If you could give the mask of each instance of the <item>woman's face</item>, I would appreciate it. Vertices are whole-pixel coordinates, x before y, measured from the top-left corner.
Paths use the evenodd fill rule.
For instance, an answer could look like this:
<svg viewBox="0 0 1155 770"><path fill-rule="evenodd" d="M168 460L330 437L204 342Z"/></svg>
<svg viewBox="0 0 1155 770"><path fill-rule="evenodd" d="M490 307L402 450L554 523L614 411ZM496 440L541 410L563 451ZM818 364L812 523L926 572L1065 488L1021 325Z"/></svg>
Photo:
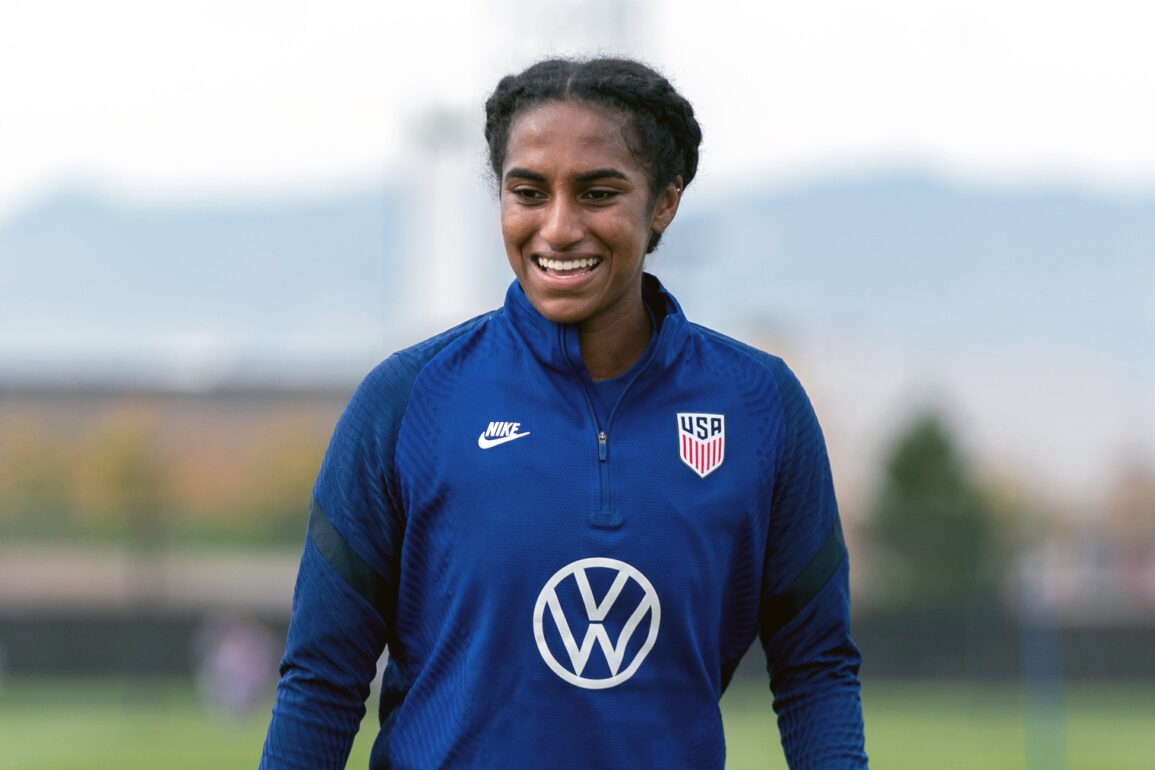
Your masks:
<svg viewBox="0 0 1155 770"><path fill-rule="evenodd" d="M641 310L641 278L645 252L652 233L662 231L674 217L680 195L673 183L651 200L648 175L635 159L624 139L625 118L609 110L571 101L554 101L531 108L513 118L501 178L501 223L507 258L534 308L552 321L599 328L635 318Z"/></svg>

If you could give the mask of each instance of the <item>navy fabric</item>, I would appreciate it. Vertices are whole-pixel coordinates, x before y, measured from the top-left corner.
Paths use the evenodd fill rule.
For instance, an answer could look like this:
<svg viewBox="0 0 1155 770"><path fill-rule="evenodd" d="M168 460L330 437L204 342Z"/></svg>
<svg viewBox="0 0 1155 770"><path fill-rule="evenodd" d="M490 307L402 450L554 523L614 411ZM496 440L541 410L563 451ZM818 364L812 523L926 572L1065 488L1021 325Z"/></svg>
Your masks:
<svg viewBox="0 0 1155 770"><path fill-rule="evenodd" d="M343 767L380 650L390 650L372 768L481 767L722 768L726 756L718 701L743 653L761 637L786 756L792 767L865 768L857 673L860 657L850 637L847 563L823 438L806 395L782 360L686 321L673 297L648 275L644 287L658 329L644 357L615 384L604 412L582 363L576 329L544 320L514 282L503 308L386 360L366 378L339 422L313 493L325 521L311 526L298 580L283 672L263 759L263 767Z"/></svg>
<svg viewBox="0 0 1155 770"><path fill-rule="evenodd" d="M332 568L385 619L392 617L394 610L390 584L353 550L331 523L317 502L313 500L310 507L308 537Z"/></svg>

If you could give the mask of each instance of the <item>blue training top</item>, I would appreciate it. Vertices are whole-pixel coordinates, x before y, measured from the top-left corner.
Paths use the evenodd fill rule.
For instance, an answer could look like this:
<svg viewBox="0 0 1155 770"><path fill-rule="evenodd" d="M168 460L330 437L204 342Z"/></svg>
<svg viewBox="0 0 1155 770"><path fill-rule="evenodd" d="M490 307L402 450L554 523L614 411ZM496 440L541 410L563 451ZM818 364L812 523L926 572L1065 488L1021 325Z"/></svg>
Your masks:
<svg viewBox="0 0 1155 770"><path fill-rule="evenodd" d="M784 750L792 768L865 768L857 651L849 634L848 567L824 443L814 412L799 383L780 359L688 322L672 297L648 274L643 292L657 324L656 336L604 417L599 417L574 327L552 323L537 313L515 281L503 307L386 359L361 384L340 420L317 479L280 682L261 764L262 768L343 768L382 648L390 650L370 768L723 768L725 751L719 701L742 655L758 637L765 651Z"/></svg>

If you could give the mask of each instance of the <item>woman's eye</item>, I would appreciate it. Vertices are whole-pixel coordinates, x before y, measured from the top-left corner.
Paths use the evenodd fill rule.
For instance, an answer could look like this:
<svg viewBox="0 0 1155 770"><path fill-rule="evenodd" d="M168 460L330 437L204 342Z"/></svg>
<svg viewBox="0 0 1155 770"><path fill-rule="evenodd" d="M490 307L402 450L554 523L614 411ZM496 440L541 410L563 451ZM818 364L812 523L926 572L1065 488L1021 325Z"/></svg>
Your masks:
<svg viewBox="0 0 1155 770"><path fill-rule="evenodd" d="M607 202L619 195L619 191L606 189L594 189L586 192L586 198L594 202Z"/></svg>
<svg viewBox="0 0 1155 770"><path fill-rule="evenodd" d="M530 188L515 188L510 192L517 198L525 202L535 202L541 200L544 196L540 191Z"/></svg>

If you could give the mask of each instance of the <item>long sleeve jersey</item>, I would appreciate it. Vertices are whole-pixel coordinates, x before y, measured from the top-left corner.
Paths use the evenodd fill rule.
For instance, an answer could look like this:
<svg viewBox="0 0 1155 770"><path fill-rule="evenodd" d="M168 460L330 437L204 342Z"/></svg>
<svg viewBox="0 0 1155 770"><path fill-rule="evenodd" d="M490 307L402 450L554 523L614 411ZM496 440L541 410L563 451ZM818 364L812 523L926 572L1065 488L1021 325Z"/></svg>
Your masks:
<svg viewBox="0 0 1155 770"><path fill-rule="evenodd" d="M687 321L674 298L648 275L643 292L657 328L649 346L603 407L581 360L576 328L542 318L514 281L501 308L388 358L365 378L340 419L316 481L277 697L261 763L262 768L342 768L362 717L377 659L389 647L370 768L723 768L725 751L719 701L742 655L757 638L764 650L785 754L792 768L865 768L858 674L860 656L849 634L848 567L824 442L813 410L799 383L781 360Z"/></svg>

